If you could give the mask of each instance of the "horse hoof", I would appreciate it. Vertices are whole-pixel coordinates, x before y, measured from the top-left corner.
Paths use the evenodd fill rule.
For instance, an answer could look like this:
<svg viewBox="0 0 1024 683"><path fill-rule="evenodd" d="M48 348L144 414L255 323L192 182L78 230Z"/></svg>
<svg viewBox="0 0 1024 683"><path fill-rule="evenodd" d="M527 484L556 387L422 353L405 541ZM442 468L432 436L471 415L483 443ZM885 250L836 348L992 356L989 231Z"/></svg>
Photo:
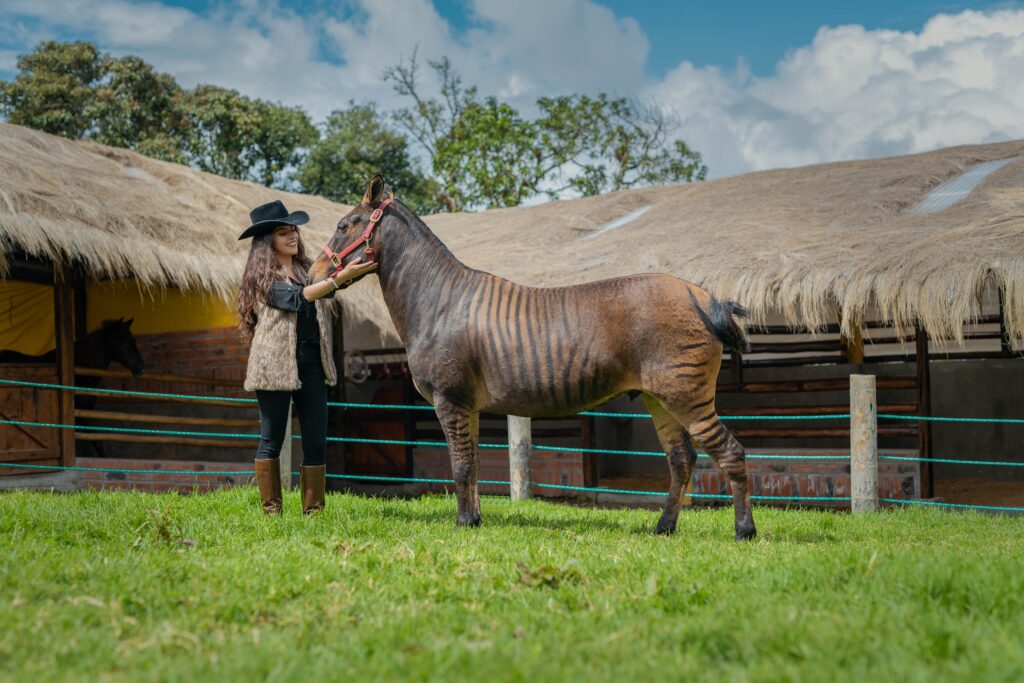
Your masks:
<svg viewBox="0 0 1024 683"><path fill-rule="evenodd" d="M464 527L479 527L481 524L481 517L476 516L471 518L466 519L462 518L457 518L457 526Z"/></svg>
<svg viewBox="0 0 1024 683"><path fill-rule="evenodd" d="M735 541L747 541L751 540L756 536L757 532L755 527L752 525L748 527L740 527L736 528Z"/></svg>
<svg viewBox="0 0 1024 683"><path fill-rule="evenodd" d="M671 535L675 533L676 529L676 525L674 524L670 525L659 522L655 530L655 535Z"/></svg>

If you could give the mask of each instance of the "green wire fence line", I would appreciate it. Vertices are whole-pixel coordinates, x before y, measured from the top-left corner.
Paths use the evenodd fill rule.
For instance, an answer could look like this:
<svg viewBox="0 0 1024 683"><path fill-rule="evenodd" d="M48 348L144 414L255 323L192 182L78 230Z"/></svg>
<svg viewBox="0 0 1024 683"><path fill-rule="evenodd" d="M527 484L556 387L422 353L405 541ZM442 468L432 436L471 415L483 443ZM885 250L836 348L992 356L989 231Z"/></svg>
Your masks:
<svg viewBox="0 0 1024 683"><path fill-rule="evenodd" d="M258 439L261 435L217 432L203 432L83 425L71 425L25 421L0 420L0 424L118 433L196 437L249 439ZM879 459L884 460L989 466L1024 467L1024 462L995 461L879 455ZM533 444L532 450L559 452L571 452L652 457L666 457L663 451L642 451L556 446ZM444 441L424 441L351 437L328 437L327 442L356 443L447 448L448 444ZM822 455L804 454L764 454L753 453L745 455L746 459L785 460L849 460L849 454ZM477 447L485 449L507 449L509 444L495 443L480 443ZM697 458L711 458L706 453L699 453ZM292 439L301 441L301 435L292 435Z"/></svg>
<svg viewBox="0 0 1024 683"><path fill-rule="evenodd" d="M0 467L24 468L54 470L89 471L129 473L208 476L255 476L255 470L223 471L201 471L150 469L109 468L70 466L29 465L13 463L0 463ZM363 480L385 482L414 483L455 484L453 479L443 479L364 475L334 474L328 473L326 478ZM552 484L532 483L536 487L584 492L624 494L654 496L665 496L668 492L602 488ZM849 501L850 497L804 496L781 496L751 495L751 500ZM732 496L727 494L713 494L691 493L686 495L695 498L732 500ZM491 485L508 486L511 482L500 480L479 480L478 485ZM300 472L292 472L292 476L299 476Z"/></svg>
<svg viewBox="0 0 1024 683"><path fill-rule="evenodd" d="M74 425L12 420L0 420L0 424L7 425L79 430L106 433L122 433L147 435L241 439L258 439L261 435L220 432L206 432L86 425ZM879 455L879 460L885 460L985 466L1024 467L1024 462L992 461L904 456ZM651 457L665 457L664 452L555 446L535 444L531 447L538 451L570 452ZM328 437L327 442L357 443L447 448L448 444L444 441L424 441L351 437ZM849 454L822 455L802 454L764 454L753 453L745 455L747 459L782 460L849 460ZM495 443L479 443L478 447L484 449L507 449L509 444ZM292 439L301 441L301 435L292 435ZM700 453L698 458L710 458L708 454Z"/></svg>
<svg viewBox="0 0 1024 683"><path fill-rule="evenodd" d="M0 420L0 424L7 425L79 430L103 433L120 433L150 435L239 439L258 439L261 435L220 432L205 432L88 425L73 425L13 420ZM665 457L665 453L660 451L639 451L542 445L536 444L531 447L538 451L571 452L652 457ZM357 443L447 448L448 444L444 441L422 441L391 439L378 439L354 437L328 437L327 442ZM777 454L747 454L747 458L756 459L848 460L850 456L843 454L827 455ZM479 443L478 447L484 449L507 449L509 444L495 443ZM710 458L708 454L700 453L698 458ZM301 435L292 435L292 439L301 440Z"/></svg>
<svg viewBox="0 0 1024 683"><path fill-rule="evenodd" d="M953 417L927 416L878 413L877 418L883 419L936 422L969 423L1021 424L1024 424L1024 419L1008 418L987 418Z"/></svg>
<svg viewBox="0 0 1024 683"><path fill-rule="evenodd" d="M115 473L127 473L206 476L255 476L255 470L218 471L212 470L204 470L200 471L192 470L142 469L74 466L40 465L13 463L0 463L0 467L72 471L89 471Z"/></svg>
<svg viewBox="0 0 1024 683"><path fill-rule="evenodd" d="M0 384L59 390L95 392L113 395L138 396L146 396L160 398L194 400L211 400L254 404L258 402L255 398L227 397L215 395L205 395L147 392L102 388L79 387L59 384L0 379ZM391 410L410 410L433 411L434 407L429 405L405 404L383 404L340 402L327 402L328 406L346 409L357 408ZM721 419L744 420L815 420L847 419L851 416L847 413L840 414L777 416L720 416ZM604 416L626 418L650 418L650 414L583 411L577 415Z"/></svg>
<svg viewBox="0 0 1024 683"><path fill-rule="evenodd" d="M201 471L185 470L141 469L38 465L11 463L0 463L0 467L50 470L179 475L210 476L255 476L255 470L224 471L206 470ZM918 505L957 509L969 509L993 511L1024 512L1024 507L994 506L887 498L880 498L881 502L897 505ZM666 492L575 486L554 484L532 483L534 487L584 492L653 496L666 496ZM370 475L326 474L327 478L406 483L421 483L454 484L452 479L443 479L380 476ZM766 501L805 501L850 502L850 497L830 496L750 495L751 500ZM731 500L733 496L726 494L688 493L690 498ZM480 480L477 484L507 486L511 482L499 480ZM292 476L299 476L300 472L292 472Z"/></svg>
<svg viewBox="0 0 1024 683"><path fill-rule="evenodd" d="M133 391L103 388L80 387L65 385L15 380L0 379L0 384L59 390L68 390L74 392L84 392L131 396L145 396L163 398L199 400L211 400L240 403L257 403L256 399L252 398L213 396L215 395L197 395L166 393Z"/></svg>
<svg viewBox="0 0 1024 683"><path fill-rule="evenodd" d="M257 403L254 398L135 391L103 388L94 388L17 380L0 379L0 384L60 390L81 391L130 396L147 396L161 398L199 400L211 400L241 403ZM883 419L918 421L975 423L1024 424L1024 418L988 418L906 415L879 413L876 417ZM806 421L847 419L851 417L850 413L835 413L820 415L719 415L722 420L770 421ZM411 410L434 411L433 406L410 404L382 404L343 402L328 402L328 406L347 409L354 408L393 410ZM638 419L651 419L648 413L625 413L594 411L582 411L576 415L587 416Z"/></svg>
<svg viewBox="0 0 1024 683"><path fill-rule="evenodd" d="M997 466L1024 467L1024 462L988 461L939 458L927 458L907 456L899 456L879 455L879 460L887 460L954 464L959 464L983 466Z"/></svg>
<svg viewBox="0 0 1024 683"><path fill-rule="evenodd" d="M879 498L881 502L896 504L929 506L958 509L967 509L997 511L1024 512L1024 507L994 506L970 504L961 504L919 500L903 499Z"/></svg>

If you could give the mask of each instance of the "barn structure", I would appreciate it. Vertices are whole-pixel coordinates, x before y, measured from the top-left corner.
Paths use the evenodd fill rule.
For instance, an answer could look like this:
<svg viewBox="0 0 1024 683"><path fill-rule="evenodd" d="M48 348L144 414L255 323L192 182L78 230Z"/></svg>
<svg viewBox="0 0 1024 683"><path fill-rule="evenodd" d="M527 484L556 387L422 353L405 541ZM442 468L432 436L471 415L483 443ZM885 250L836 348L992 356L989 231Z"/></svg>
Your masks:
<svg viewBox="0 0 1024 683"><path fill-rule="evenodd" d="M749 450L769 454L829 454L847 448L847 425L840 421L781 422L773 417L846 412L848 376L858 371L879 375L880 412L897 415L1020 416L1016 399L1024 376L1020 357L1024 327L1024 142L949 148L918 155L762 172L688 185L640 189L531 207L434 216L426 220L454 254L469 265L535 287L565 285L640 272L668 272L751 308L753 354L725 359L720 377L720 412L749 418L733 427ZM2 419L90 423L78 431L0 425L0 461L67 465L75 458L74 440L102 443L103 461L169 468L246 468L252 449L223 437L97 432L96 425L132 424L191 432L255 431L254 410L216 400L239 397L245 353L234 334L231 305L247 246L234 240L252 206L276 198L312 214L306 244L316 250L348 208L316 197L277 192L87 142L69 141L11 125L0 125L0 258L5 278L0 294L0 347L38 354L55 345L57 362L0 366L0 376L66 385L75 380L71 346L107 318L134 317L133 327L147 371L135 379L117 369L77 371L78 377L103 375L104 387L207 396L206 402L97 396L102 410L75 408L69 394L33 387L0 387ZM983 496L1002 486L1012 496L1024 486L1004 469L933 465L927 459L951 456L990 460L1019 459L1015 428L903 421L884 421L879 430L882 449L925 458L924 464L893 463L881 474L886 493L894 497L956 496L956 482L984 480ZM537 423L534 438L552 448L535 453L536 480L570 485L665 488L666 471L660 459L573 450L657 450L652 428L640 419L583 417ZM349 378L333 399L364 403L415 403L402 349L372 277L343 293L344 331L337 356ZM329 456L329 471L359 476L447 477L443 449L371 442L336 447ZM332 411L332 435L404 441L437 441L440 431L429 412L358 409ZM841 495L849 474L844 464L779 460L752 462L755 491ZM505 452L485 450L483 478L506 478ZM694 491L720 491L725 482L711 469L698 471ZM94 485L165 486L170 479L136 480L101 478ZM501 419L484 420L481 441L502 442ZM611 412L639 412L623 397L606 408ZM194 476L173 483L188 488Z"/></svg>

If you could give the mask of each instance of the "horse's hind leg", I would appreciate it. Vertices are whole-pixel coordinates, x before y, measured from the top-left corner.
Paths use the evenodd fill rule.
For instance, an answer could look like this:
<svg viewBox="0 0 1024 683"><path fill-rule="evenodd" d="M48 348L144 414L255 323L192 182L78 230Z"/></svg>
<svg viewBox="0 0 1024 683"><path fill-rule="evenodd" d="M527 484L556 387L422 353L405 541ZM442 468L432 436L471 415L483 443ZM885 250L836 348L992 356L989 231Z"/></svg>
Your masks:
<svg viewBox="0 0 1024 683"><path fill-rule="evenodd" d="M477 484L478 461L477 452L478 415L444 400L438 400L435 404L436 412L447 440L458 505L457 525L462 526L479 526L481 522Z"/></svg>
<svg viewBox="0 0 1024 683"><path fill-rule="evenodd" d="M659 400L645 393L643 399L652 417L659 440L666 454L670 472L670 484L669 491L662 515L656 527L656 534L670 534L675 531L684 493L691 477L697 457L692 440L681 423L666 410Z"/></svg>
<svg viewBox="0 0 1024 683"><path fill-rule="evenodd" d="M756 528L752 516L749 494L749 485L745 468L745 452L742 446L720 420L714 408L713 399L700 409L686 412L682 414L676 413L676 417L684 419L689 426L689 434L703 446L724 473L730 482L733 498L735 517L735 540L744 540L752 538L756 535Z"/></svg>

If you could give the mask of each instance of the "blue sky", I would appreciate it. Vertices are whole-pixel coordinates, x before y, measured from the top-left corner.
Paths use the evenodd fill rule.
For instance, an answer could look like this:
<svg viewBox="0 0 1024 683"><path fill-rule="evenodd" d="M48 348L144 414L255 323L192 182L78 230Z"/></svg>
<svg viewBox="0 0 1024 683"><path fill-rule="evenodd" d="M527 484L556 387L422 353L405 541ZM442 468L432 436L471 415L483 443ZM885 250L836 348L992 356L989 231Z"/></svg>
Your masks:
<svg viewBox="0 0 1024 683"><path fill-rule="evenodd" d="M839 2L629 2L622 0L263 0L201 2L194 0L0 0L0 78L12 77L15 58L45 38L91 40L114 55L137 54L188 87L203 82L235 88L250 95L304 107L317 120L351 100L375 100L386 110L404 104L379 77L383 68L418 52L422 60L448 55L465 80L526 110L541 95L604 92L643 99L672 113L680 122L680 136L703 153L714 177L764 168L915 152L943 146L1024 137L1024 91L1018 85L1024 69L1024 4L1000 2L947 3L916 0Z"/></svg>
<svg viewBox="0 0 1024 683"><path fill-rule="evenodd" d="M858 0L854 2L811 0L709 2L689 0L606 0L599 2L619 15L636 19L651 44L646 68L651 76L660 76L685 59L699 66L734 67L738 59L745 60L755 75L766 75L789 50L810 42L820 27L857 23L869 29L919 31L928 19L939 13L955 13L966 9L985 10L1022 6L1021 2L991 1L965 2L944 2L932 0ZM434 7L460 31L475 23L469 0L433 0ZM337 14L354 12L349 2L320 0L288 1L278 3L303 15L322 11ZM169 0L163 4L187 8L200 13L209 12L224 3L204 0Z"/></svg>

